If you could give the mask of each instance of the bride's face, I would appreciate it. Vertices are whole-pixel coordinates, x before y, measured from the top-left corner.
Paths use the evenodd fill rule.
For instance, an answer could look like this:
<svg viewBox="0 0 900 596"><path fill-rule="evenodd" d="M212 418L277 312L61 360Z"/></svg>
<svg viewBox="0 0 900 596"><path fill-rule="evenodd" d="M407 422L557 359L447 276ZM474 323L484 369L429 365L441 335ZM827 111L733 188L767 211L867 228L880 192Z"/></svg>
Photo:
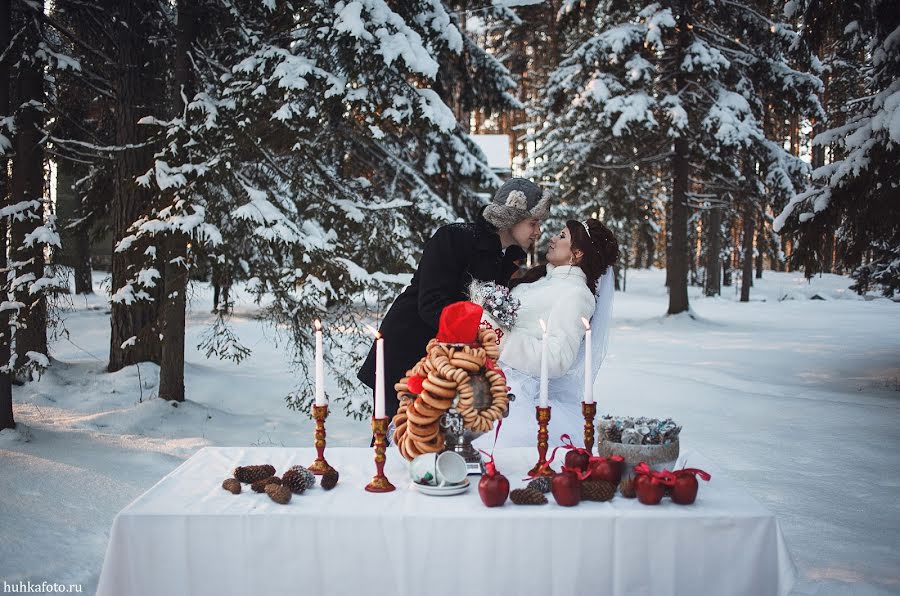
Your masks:
<svg viewBox="0 0 900 596"><path fill-rule="evenodd" d="M563 227L561 231L550 239L549 244L549 249L546 256L546 260L550 263L556 266L573 264L576 258L572 251L570 233L568 227Z"/></svg>

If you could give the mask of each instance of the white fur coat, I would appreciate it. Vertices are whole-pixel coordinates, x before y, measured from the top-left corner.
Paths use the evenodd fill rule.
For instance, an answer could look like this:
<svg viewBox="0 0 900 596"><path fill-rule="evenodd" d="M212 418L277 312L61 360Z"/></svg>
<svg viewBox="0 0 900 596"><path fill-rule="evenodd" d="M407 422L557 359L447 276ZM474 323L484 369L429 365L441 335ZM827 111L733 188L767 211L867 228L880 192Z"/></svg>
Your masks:
<svg viewBox="0 0 900 596"><path fill-rule="evenodd" d="M582 317L589 320L595 308L595 296L587 286L585 273L578 266L554 266L548 263L546 276L532 283L518 285L511 293L522 302L514 325L500 344L501 353L500 360L502 365L510 366L533 377L540 377L542 332L540 318L548 325L548 374L551 379L564 375L573 364L585 333Z"/></svg>

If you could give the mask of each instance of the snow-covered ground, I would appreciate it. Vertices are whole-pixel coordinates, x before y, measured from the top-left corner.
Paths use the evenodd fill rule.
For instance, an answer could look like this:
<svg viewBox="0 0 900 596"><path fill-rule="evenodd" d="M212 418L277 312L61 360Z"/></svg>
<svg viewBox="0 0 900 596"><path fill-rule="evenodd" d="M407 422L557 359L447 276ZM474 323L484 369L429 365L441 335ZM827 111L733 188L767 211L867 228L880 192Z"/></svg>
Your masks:
<svg viewBox="0 0 900 596"><path fill-rule="evenodd" d="M629 271L627 293L617 293L610 352L598 385L601 412L672 417L684 425L682 441L716 461L734 480L777 514L801 576L795 594L883 594L900 592L900 305L884 299L863 300L847 289L849 279L831 274L806 282L801 274L767 272L753 289L751 303L739 304L731 288L720 298L703 298L691 288L693 317L663 317L667 303L662 271ZM79 583L86 594L95 590L113 518L121 508L205 445L312 445L311 421L284 406L283 396L294 387L284 347L273 344L273 331L254 317L255 307L240 302L234 322L243 342L253 348L253 355L239 366L206 359L194 347L210 318L210 290L203 286L196 288L189 320L186 374L188 401L176 407L157 398L157 368L144 364L111 374L105 372L110 326L104 296L75 298L75 310L65 314L69 337L53 343L54 364L41 381L14 390L17 429L0 432L0 581ZM329 420L329 446L368 446L368 424L332 414Z"/></svg>

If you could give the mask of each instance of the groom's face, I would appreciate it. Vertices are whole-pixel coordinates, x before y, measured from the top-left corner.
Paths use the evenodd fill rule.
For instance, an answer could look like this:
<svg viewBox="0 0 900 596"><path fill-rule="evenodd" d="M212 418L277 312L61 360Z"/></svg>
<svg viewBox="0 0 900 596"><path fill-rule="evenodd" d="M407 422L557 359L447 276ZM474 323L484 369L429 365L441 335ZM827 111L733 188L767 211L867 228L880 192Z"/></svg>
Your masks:
<svg viewBox="0 0 900 596"><path fill-rule="evenodd" d="M510 229L510 233L515 243L523 249L527 251L536 241L539 237L541 233L541 221L536 218L532 218L521 221Z"/></svg>

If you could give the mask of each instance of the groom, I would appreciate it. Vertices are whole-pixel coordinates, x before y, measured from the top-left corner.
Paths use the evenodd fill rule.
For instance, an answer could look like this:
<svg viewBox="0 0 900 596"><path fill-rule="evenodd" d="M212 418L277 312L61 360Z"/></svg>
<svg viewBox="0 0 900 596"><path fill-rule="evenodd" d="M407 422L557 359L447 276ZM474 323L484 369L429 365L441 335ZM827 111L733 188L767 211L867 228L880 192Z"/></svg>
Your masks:
<svg viewBox="0 0 900 596"><path fill-rule="evenodd" d="M393 417L400 405L392 386L424 355L427 342L436 335L441 312L446 305L462 300L468 300L468 287L473 279L507 285L511 276L518 268L517 262L525 258L525 252L540 236L540 222L549 215L549 199L536 184L526 179L512 178L504 183L474 222L450 224L440 227L425 245L421 260L409 286L397 297L381 323L380 330L384 338L385 402L386 416ZM375 388L375 349L373 345L357 376L369 388Z"/></svg>

